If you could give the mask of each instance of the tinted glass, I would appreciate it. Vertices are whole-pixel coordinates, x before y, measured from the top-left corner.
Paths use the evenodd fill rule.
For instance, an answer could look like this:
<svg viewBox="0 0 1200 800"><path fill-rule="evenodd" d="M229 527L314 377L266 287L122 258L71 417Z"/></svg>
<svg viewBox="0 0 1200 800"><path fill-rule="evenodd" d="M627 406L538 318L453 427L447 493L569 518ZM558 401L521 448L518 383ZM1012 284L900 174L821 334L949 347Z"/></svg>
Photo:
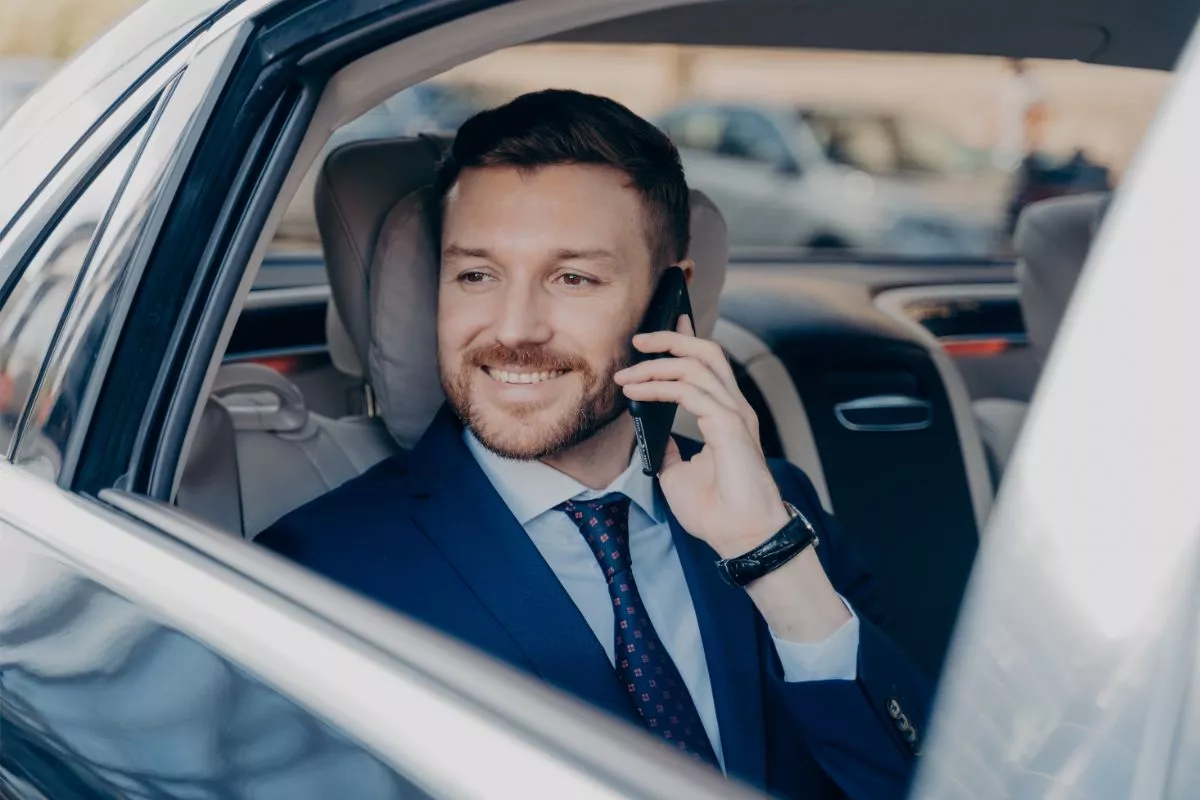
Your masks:
<svg viewBox="0 0 1200 800"><path fill-rule="evenodd" d="M96 583L16 532L0 526L0 720L0 791L5 796L75 800L98 798L217 800L396 800L428 796L341 732L176 627L168 625L134 602Z"/></svg>
<svg viewBox="0 0 1200 800"><path fill-rule="evenodd" d="M122 179L128 170L144 133L140 132L127 142L67 211L32 258L0 308L0 443L8 453L20 417L35 390L44 361L53 344L67 305L82 273L95 235L109 207L114 203Z"/></svg>

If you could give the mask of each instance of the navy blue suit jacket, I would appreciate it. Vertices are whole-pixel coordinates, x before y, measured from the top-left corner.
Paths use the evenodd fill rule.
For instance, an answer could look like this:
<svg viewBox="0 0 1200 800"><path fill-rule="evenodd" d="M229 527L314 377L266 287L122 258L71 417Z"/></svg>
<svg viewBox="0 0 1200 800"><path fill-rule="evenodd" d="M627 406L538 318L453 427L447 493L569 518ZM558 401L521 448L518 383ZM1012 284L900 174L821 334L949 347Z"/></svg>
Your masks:
<svg viewBox="0 0 1200 800"><path fill-rule="evenodd" d="M602 646L540 553L499 497L463 442L461 426L445 408L413 451L395 457L283 518L255 541L371 598L436 627L638 726ZM673 535L696 610L712 683L727 774L762 789L788 797L869 799L903 797L920 740L909 742L901 729L905 723L922 733L929 688L914 664L880 631L871 596L871 581L845 545L806 476L788 463L770 464L784 497L813 521L821 538L816 552L835 588L857 609L861 623L857 681L785 682L766 624L744 591L723 583L714 567L716 552L671 521ZM697 443L680 440L685 459L698 450Z"/></svg>

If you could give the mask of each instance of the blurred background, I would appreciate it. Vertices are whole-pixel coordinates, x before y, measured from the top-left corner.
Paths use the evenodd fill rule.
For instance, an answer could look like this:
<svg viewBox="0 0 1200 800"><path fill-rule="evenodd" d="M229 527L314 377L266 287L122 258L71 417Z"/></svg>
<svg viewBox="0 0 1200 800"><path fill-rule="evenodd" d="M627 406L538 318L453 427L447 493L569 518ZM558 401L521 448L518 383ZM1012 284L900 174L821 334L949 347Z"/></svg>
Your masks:
<svg viewBox="0 0 1200 800"><path fill-rule="evenodd" d="M490 55L397 95L336 133L325 151L354 139L453 131L468 115L525 91L555 86L611 95L659 125L680 147L690 184L709 192L727 215L735 248L743 259L778 256L832 259L839 257L965 261L1009 257L1014 216L1026 203L1049 196L1117 187L1172 76L1167 73L1052 61L873 53L661 46L526 45ZM64 60L138 4L137 0L0 0L0 123ZM292 251L319 248L311 210L311 176L279 230L278 246Z"/></svg>

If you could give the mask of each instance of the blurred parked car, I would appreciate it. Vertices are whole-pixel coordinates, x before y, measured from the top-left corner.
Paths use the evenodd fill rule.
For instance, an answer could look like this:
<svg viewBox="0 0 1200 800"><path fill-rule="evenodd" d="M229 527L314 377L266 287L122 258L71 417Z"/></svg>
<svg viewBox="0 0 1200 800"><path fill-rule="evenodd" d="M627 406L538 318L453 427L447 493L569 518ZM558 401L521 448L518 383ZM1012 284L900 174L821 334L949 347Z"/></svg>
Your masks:
<svg viewBox="0 0 1200 800"><path fill-rule="evenodd" d="M657 121L679 146L690 185L709 193L728 216L733 244L913 256L985 256L990 253L1003 201L1003 185L985 175L980 157L945 132L912 118L877 112L776 108L747 105L696 103L670 111Z"/></svg>

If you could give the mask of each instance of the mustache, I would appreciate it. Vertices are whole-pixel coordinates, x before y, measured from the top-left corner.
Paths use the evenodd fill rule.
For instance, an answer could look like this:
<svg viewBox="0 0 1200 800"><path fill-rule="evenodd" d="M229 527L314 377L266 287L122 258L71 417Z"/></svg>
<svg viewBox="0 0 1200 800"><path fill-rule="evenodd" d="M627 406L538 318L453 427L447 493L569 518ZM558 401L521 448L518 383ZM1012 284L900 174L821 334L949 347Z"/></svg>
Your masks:
<svg viewBox="0 0 1200 800"><path fill-rule="evenodd" d="M581 358L558 352L542 346L511 347L498 343L473 349L464 355L465 363L477 367L511 368L535 371L588 371L588 363Z"/></svg>

